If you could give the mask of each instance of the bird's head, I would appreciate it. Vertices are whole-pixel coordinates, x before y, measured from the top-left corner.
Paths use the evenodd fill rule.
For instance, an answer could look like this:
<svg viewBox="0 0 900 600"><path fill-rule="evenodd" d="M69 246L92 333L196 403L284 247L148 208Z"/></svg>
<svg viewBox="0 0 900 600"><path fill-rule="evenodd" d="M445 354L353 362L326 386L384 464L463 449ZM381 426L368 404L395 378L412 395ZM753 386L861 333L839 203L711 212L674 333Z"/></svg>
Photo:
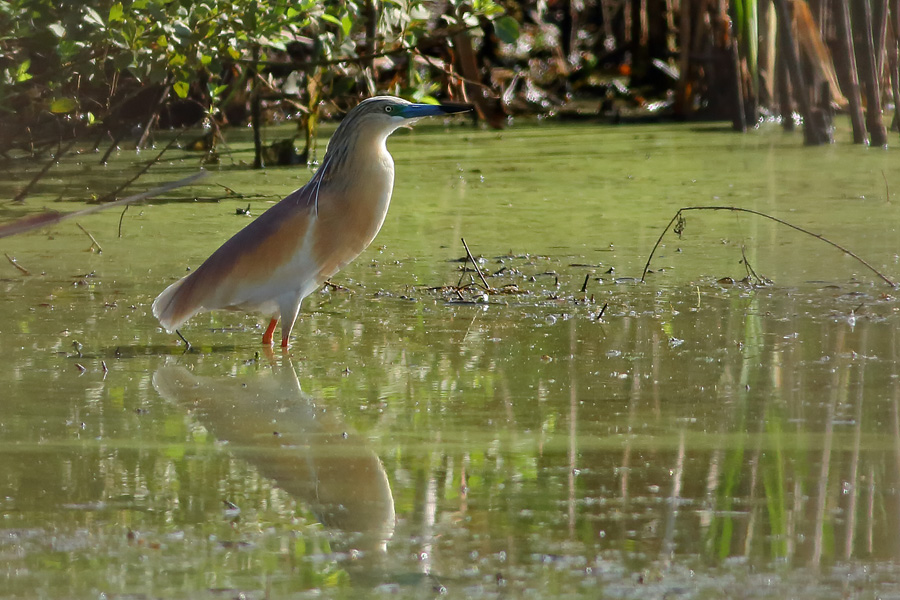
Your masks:
<svg viewBox="0 0 900 600"><path fill-rule="evenodd" d="M454 103L440 104L425 104L413 103L400 98L389 96L376 96L363 101L351 110L342 121L334 137L340 139L345 135L366 130L383 139L399 127L411 124L419 118L430 116L438 116L468 111L472 109L471 105Z"/></svg>

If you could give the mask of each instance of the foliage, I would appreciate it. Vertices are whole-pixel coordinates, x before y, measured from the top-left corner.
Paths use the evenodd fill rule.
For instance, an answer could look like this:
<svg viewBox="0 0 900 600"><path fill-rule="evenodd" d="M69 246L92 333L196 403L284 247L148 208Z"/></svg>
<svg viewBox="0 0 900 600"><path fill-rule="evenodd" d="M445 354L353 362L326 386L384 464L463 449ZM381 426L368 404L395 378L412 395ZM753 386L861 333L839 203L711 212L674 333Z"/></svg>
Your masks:
<svg viewBox="0 0 900 600"><path fill-rule="evenodd" d="M506 39L514 38L519 28L493 0L450 1L444 14L433 14L434 3L418 0L390 0L377 6L370 0L256 0L252 1L232 0L90 0L84 3L56 3L49 0L14 0L0 4L0 56L0 118L16 115L21 121L49 114L66 115L72 120L90 123L117 115L121 105L141 91L156 86L169 87L177 98L194 100L211 116L217 116L223 102L259 73L270 61L288 62L288 55L309 62L354 59L376 50L382 52L414 48L425 36L433 36L436 29L448 32L479 25L479 20L499 19L498 31ZM429 77L419 77L417 84L423 97L434 88Z"/></svg>

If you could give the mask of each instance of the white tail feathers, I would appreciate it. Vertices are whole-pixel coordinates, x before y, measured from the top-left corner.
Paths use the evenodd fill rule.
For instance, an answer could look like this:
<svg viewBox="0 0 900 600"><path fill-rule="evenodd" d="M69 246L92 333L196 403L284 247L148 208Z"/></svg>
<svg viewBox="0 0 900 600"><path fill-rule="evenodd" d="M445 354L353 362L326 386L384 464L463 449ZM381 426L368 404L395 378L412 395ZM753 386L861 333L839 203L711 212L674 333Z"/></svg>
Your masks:
<svg viewBox="0 0 900 600"><path fill-rule="evenodd" d="M152 313L157 318L164 329L171 333L192 316L193 313L185 314L180 308L179 297L178 293L186 278L182 278L166 288L154 301L152 305Z"/></svg>

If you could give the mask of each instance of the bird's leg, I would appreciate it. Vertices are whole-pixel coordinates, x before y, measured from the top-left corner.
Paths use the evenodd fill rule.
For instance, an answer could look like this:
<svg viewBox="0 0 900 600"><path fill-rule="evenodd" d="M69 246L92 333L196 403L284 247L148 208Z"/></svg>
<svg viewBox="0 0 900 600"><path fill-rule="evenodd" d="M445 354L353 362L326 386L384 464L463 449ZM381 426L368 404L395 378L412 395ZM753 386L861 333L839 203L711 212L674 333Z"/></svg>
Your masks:
<svg viewBox="0 0 900 600"><path fill-rule="evenodd" d="M284 297L281 306L281 317L282 327L281 325L282 341L281 345L285 350L289 345L289 340L292 329L299 313L302 298L295 295Z"/></svg>
<svg viewBox="0 0 900 600"><path fill-rule="evenodd" d="M277 324L278 320L277 318L272 318L263 336L262 341L263 345L272 345L273 341L273 336L275 328Z"/></svg>

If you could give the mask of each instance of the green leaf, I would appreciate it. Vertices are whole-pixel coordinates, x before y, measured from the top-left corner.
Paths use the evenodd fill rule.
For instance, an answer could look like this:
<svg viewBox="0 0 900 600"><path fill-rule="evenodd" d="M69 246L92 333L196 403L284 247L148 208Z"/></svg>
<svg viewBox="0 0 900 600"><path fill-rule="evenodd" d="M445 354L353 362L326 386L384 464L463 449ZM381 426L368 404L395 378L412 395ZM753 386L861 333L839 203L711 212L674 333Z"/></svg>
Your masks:
<svg viewBox="0 0 900 600"><path fill-rule="evenodd" d="M348 36L350 34L353 24L353 22L348 13L341 20L341 24L344 36Z"/></svg>
<svg viewBox="0 0 900 600"><path fill-rule="evenodd" d="M173 89L179 98L186 98L189 90L189 84L185 82L181 81L173 84Z"/></svg>
<svg viewBox="0 0 900 600"><path fill-rule="evenodd" d="M510 16L505 16L497 19L493 22L494 26L494 30L499 39L505 43L513 43L518 39L520 31L518 22Z"/></svg>
<svg viewBox="0 0 900 600"><path fill-rule="evenodd" d="M91 24L102 27L104 26L102 19L99 14L92 8L86 5L84 8L85 13L84 18L85 21Z"/></svg>
<svg viewBox="0 0 900 600"><path fill-rule="evenodd" d="M31 63L30 59L27 59L18 66L16 73L16 82L23 82L28 80L33 77L28 72Z"/></svg>
<svg viewBox="0 0 900 600"><path fill-rule="evenodd" d="M57 98L52 101L50 107L50 111L55 114L65 114L74 111L77 107L77 100L70 98Z"/></svg>
<svg viewBox="0 0 900 600"><path fill-rule="evenodd" d="M168 42L166 37L163 33L157 38L156 42L158 47L163 48L167 48L168 46Z"/></svg>
<svg viewBox="0 0 900 600"><path fill-rule="evenodd" d="M109 13L108 20L110 23L124 21L124 10L123 6L121 2L117 2L111 6Z"/></svg>
<svg viewBox="0 0 900 600"><path fill-rule="evenodd" d="M342 24L340 20L334 16L326 13L320 17L324 20L334 24L338 26L342 26Z"/></svg>
<svg viewBox="0 0 900 600"><path fill-rule="evenodd" d="M48 27L51 32L57 37L62 39L66 34L66 29L59 23L51 23Z"/></svg>

